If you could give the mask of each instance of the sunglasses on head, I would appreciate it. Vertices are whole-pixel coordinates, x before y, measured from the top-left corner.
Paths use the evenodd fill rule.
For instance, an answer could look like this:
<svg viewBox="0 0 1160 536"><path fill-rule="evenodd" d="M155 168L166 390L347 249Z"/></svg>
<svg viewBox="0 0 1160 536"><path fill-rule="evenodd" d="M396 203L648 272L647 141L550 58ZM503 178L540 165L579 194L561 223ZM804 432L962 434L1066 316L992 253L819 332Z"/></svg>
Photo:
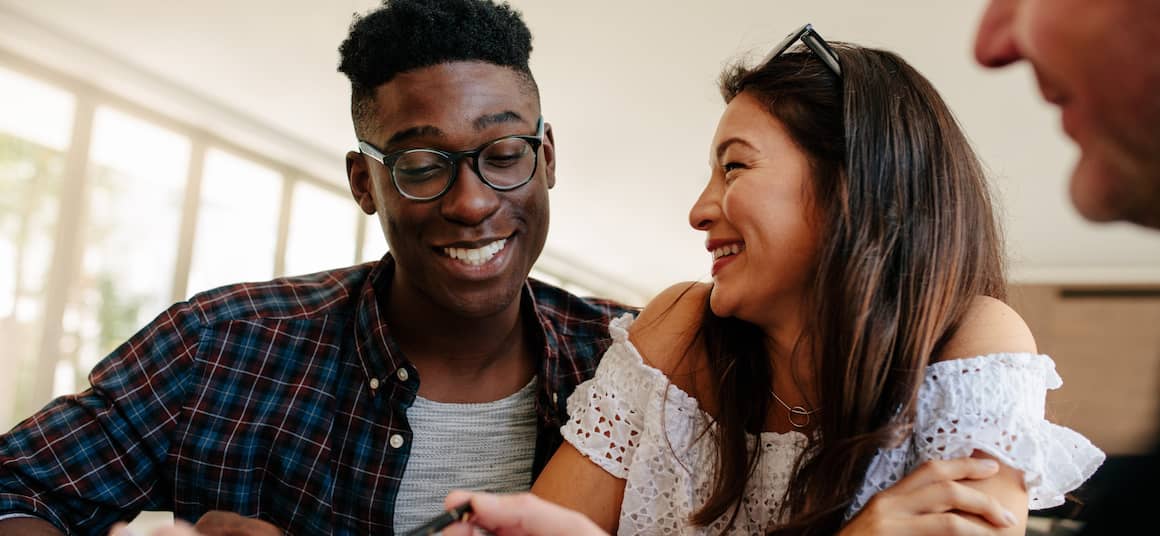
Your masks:
<svg viewBox="0 0 1160 536"><path fill-rule="evenodd" d="M767 54L760 64L762 68L785 52L799 40L824 62L823 63L837 75L841 77L841 68L837 54L817 32L811 24L807 23L790 34Z"/></svg>

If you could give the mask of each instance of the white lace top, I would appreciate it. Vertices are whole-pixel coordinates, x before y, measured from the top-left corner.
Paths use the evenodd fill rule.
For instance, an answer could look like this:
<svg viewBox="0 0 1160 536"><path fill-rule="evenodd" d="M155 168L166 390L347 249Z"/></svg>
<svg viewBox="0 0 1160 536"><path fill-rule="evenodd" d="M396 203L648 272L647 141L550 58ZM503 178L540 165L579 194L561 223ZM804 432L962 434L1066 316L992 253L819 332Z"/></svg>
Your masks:
<svg viewBox="0 0 1160 536"><path fill-rule="evenodd" d="M1103 461L1105 455L1075 431L1045 421L1045 392L1062 384L1049 356L1026 354L996 354L930 364L920 388L914 434L899 447L880 451L870 464L866 478L848 515L858 512L875 493L892 485L925 460L963 457L978 449L1023 472L1031 510L1063 504L1063 496L1087 479ZM613 476L627 480L618 528L622 534L717 534L723 531L728 515L708 527L691 527L686 519L709 497L715 463L715 444L709 434L698 437L709 419L694 399L669 382L662 372L645 364L627 334L633 318L627 314L610 323L613 342L592 379L580 385L567 402L571 420L561 429L566 441ZM804 433L766 433L752 439L763 451L760 465L749 483L732 532L743 534L762 533L772 528L796 458L807 442Z"/></svg>

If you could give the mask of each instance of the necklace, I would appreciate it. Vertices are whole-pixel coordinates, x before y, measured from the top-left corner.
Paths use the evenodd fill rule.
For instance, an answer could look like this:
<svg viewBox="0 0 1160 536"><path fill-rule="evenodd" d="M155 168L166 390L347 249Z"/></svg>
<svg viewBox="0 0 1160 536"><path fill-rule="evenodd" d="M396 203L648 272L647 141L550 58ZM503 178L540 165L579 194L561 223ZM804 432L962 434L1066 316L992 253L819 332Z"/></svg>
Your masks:
<svg viewBox="0 0 1160 536"><path fill-rule="evenodd" d="M788 419L791 425L796 428L803 428L809 425L811 420L811 415L819 411L822 408L818 408L811 410L807 410L804 406L796 405L791 407L782 400L771 388L770 392L774 399L784 407L789 413ZM804 416L804 422L800 422L794 418L800 419Z"/></svg>

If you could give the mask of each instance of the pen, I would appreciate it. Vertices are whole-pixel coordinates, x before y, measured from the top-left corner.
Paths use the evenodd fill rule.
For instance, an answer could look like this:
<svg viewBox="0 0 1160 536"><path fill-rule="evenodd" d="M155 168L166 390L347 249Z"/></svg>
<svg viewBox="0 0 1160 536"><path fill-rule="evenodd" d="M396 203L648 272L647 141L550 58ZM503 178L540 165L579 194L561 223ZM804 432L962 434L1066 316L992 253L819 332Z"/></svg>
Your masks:
<svg viewBox="0 0 1160 536"><path fill-rule="evenodd" d="M437 533L448 526L459 521L466 521L470 518L471 510L471 505L469 501L463 504L441 513L417 528L406 533L405 536L428 536Z"/></svg>

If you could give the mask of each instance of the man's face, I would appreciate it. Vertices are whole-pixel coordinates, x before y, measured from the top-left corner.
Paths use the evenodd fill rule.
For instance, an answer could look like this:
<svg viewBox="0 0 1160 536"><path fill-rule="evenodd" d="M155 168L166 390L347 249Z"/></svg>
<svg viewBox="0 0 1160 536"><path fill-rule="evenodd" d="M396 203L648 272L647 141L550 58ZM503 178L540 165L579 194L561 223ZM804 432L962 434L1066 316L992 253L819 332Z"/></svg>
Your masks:
<svg viewBox="0 0 1160 536"><path fill-rule="evenodd" d="M347 155L348 174L353 194L365 213L377 213L397 266L392 287L423 298L454 315L480 317L499 313L518 299L525 279L545 244L549 221L548 189L554 185L554 145L550 127L545 125L545 134L533 180L514 190L499 193L482 182L469 158L459 162L458 175L449 191L433 201L414 201L403 197L394 186L389 169L378 162L355 152ZM388 154L404 149L429 148L450 151L470 150L503 136L535 134L540 113L537 95L515 70L481 62L454 62L404 72L375 90L376 122L365 140Z"/></svg>
<svg viewBox="0 0 1160 536"><path fill-rule="evenodd" d="M1095 221L1126 220L1160 228L1160 53L1160 3L1155 0L992 0L981 22L975 46L976 58L985 66L998 67L1025 59L1032 64L1044 97L1061 108L1064 131L1079 145L1082 154L1072 177L1070 189L1073 202L1084 216Z"/></svg>

